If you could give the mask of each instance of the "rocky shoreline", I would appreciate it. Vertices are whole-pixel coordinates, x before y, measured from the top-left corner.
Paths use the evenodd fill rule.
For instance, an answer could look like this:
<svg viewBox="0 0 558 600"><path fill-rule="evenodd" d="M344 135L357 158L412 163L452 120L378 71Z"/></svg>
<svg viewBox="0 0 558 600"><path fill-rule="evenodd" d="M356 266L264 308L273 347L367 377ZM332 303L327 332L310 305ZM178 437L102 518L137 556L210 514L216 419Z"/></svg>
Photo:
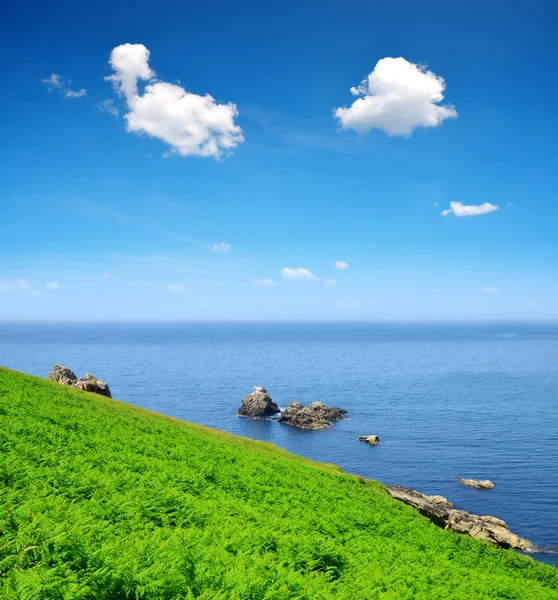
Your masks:
<svg viewBox="0 0 558 600"><path fill-rule="evenodd" d="M53 365L53 371L48 373L47 379L71 387L85 391L95 393L107 397L112 397L108 384L103 381L98 379L90 373L87 373L86 376L78 379L72 370L60 364Z"/></svg>

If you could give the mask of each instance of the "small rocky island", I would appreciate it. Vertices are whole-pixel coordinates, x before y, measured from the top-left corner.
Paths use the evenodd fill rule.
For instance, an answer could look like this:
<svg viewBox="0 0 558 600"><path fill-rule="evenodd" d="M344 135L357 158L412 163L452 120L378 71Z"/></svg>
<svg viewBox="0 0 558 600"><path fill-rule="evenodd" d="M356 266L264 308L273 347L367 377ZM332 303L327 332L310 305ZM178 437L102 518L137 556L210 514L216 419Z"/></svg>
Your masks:
<svg viewBox="0 0 558 600"><path fill-rule="evenodd" d="M531 542L511 532L504 521L491 516L481 516L472 514L466 511L455 509L453 504L442 496L428 496L413 489L389 484L386 488L391 496L415 508L421 513L427 517L440 527L466 534L474 538L486 541L504 548L512 548L527 551L531 550Z"/></svg>
<svg viewBox="0 0 558 600"><path fill-rule="evenodd" d="M54 381L67 386L102 395L106 397L111 397L111 393L107 383L98 379L93 375L89 373L84 377L78 379L72 370L59 364L53 365L53 371L48 373L48 380Z"/></svg>
<svg viewBox="0 0 558 600"><path fill-rule="evenodd" d="M323 429L331 426L333 420L346 419L347 411L336 407L329 407L321 402L314 402L306 407L302 404L297 402L290 402L288 406L282 413L280 409L270 396L266 388L254 385L254 391L243 399L237 415L252 418L265 418L280 413L279 422L304 429Z"/></svg>
<svg viewBox="0 0 558 600"><path fill-rule="evenodd" d="M478 489L482 489L486 490L495 488L494 483L489 480L476 480L470 479L458 478L457 481L462 484L470 487L474 487Z"/></svg>

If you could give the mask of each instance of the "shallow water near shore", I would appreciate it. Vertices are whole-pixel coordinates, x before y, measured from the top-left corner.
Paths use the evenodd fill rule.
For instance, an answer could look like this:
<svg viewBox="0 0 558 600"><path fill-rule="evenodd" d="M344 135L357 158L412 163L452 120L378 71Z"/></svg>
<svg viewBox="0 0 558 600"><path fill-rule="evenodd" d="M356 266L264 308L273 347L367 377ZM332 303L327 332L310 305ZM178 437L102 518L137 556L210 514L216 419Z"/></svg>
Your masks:
<svg viewBox="0 0 558 600"><path fill-rule="evenodd" d="M186 420L272 442L292 452L317 460L338 464L347 472L415 488L424 493L444 495L462 509L503 518L514 532L540 546L558 547L558 324L440 324L300 323L0 323L0 365L44 377L55 362L71 367L79 377L89 371L108 382L115 398ZM251 420L235 416L242 398L256 385L264 385L282 408L292 399L305 403L318 400L348 409L350 418L322 431L303 431L268 420ZM486 492L457 484L457 477L493 480L495 488ZM382 443L374 448L358 440L358 435L379 434ZM558 553L535 554L535 558L558 566Z"/></svg>

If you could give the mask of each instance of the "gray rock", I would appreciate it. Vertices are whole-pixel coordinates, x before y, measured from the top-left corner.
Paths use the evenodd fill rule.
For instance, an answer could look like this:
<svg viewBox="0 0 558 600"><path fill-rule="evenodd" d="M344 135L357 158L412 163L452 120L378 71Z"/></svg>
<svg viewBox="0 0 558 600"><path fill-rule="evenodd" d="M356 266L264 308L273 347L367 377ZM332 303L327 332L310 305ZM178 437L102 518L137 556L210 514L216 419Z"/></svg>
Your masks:
<svg viewBox="0 0 558 600"><path fill-rule="evenodd" d="M458 478L457 481L465 485L470 487L474 487L480 489L490 489L494 488L494 483L488 480L476 480L470 479Z"/></svg>
<svg viewBox="0 0 558 600"><path fill-rule="evenodd" d="M321 402L312 402L307 408L299 402L290 402L279 418L279 422L304 429L323 429L331 426L331 421L342 419L346 418L347 411L334 406L330 407Z"/></svg>
<svg viewBox="0 0 558 600"><path fill-rule="evenodd" d="M254 386L254 391L250 394L243 398L242 403L237 413L240 416L255 418L263 418L280 412L279 407L271 398L267 391L264 387Z"/></svg>
<svg viewBox="0 0 558 600"><path fill-rule="evenodd" d="M98 379L88 372L85 377L78 379L74 373L68 368L58 364L54 364L53 371L48 373L48 379L64 385L90 392L99 394L107 397L111 397L111 393L107 383Z"/></svg>
<svg viewBox="0 0 558 600"><path fill-rule="evenodd" d="M495 517L474 515L466 511L454 509L452 503L442 496L428 496L410 488L390 484L387 488L391 496L415 508L424 515L431 519L437 525L446 529L466 534L476 539L482 540L504 548L514 548L528 551L531 547L531 543L511 532L505 522Z"/></svg>
<svg viewBox="0 0 558 600"><path fill-rule="evenodd" d="M379 444L379 436L377 435L368 435L366 436L359 436L359 441L364 441L371 445L375 445Z"/></svg>

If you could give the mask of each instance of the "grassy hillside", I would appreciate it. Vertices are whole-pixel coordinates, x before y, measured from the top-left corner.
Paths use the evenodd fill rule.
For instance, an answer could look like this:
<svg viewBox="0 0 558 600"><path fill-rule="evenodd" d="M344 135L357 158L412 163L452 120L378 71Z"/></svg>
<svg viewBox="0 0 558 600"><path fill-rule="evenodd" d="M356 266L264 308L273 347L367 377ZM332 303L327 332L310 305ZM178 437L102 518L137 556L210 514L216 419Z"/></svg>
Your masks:
<svg viewBox="0 0 558 600"><path fill-rule="evenodd" d="M335 466L315 463L290 454L270 444L240 438L0 368L0 597L4 600L215 599L352 599L415 600L493 598L527 600L558 599L558 569L436 527L409 507L389 498L380 484L344 474Z"/></svg>

